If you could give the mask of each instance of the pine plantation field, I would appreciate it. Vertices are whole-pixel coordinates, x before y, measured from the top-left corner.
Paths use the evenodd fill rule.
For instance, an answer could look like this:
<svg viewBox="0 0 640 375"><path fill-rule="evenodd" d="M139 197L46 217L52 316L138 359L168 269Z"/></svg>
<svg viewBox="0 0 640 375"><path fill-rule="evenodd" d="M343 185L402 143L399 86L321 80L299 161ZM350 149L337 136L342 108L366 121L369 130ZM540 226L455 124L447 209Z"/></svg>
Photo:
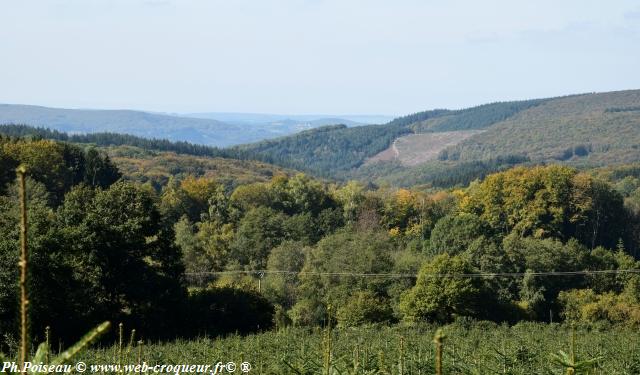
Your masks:
<svg viewBox="0 0 640 375"><path fill-rule="evenodd" d="M91 364L112 363L135 364L140 361L152 364L214 364L218 362L250 362L252 374L434 374L435 353L434 336L437 327L425 325L386 327L371 326L367 328L334 330L320 329L304 329L292 328L245 336L233 335L220 339L202 338L190 341L176 341L128 347L126 331L122 350L117 346L105 346L85 352L78 359ZM485 322L463 322L443 327L443 374L561 374L570 373L553 357L562 351L571 356L571 336L575 332L575 363L592 360L595 364L588 370L574 372L578 374L640 374L640 336L637 330L628 328L608 328L603 330L582 328L573 330L569 325L534 323L520 323L512 327Z"/></svg>

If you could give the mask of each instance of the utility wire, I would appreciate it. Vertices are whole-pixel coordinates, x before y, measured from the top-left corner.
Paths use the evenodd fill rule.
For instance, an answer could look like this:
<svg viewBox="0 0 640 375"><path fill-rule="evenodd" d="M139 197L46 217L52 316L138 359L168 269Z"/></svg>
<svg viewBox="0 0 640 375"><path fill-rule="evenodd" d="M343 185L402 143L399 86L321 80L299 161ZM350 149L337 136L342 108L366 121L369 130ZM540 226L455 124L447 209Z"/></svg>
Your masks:
<svg viewBox="0 0 640 375"><path fill-rule="evenodd" d="M340 272L301 272L278 270L233 270L229 271L205 272L199 272L185 273L185 276L205 276L236 275L240 274L249 275L256 275L261 278L265 275L271 274L292 275L325 276L348 277L379 278L417 278L418 274L394 273L362 273ZM574 276L634 274L640 274L640 269L625 269L623 270L594 270L572 271L552 271L546 272L482 273L423 274L423 276L433 278L481 278L504 277L522 277L526 275L535 277L558 276Z"/></svg>

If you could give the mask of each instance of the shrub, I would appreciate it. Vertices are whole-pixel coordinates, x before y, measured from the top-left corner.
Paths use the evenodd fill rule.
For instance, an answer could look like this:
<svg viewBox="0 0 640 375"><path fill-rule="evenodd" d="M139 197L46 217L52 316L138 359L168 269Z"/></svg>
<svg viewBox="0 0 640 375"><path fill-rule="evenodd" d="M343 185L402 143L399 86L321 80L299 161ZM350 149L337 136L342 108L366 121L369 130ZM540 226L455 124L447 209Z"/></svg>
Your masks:
<svg viewBox="0 0 640 375"><path fill-rule="evenodd" d="M339 327L353 327L363 325L369 323L378 323L389 322L392 318L392 311L389 302L377 296L370 291L358 291L353 294L346 304L339 307L337 311L337 321Z"/></svg>
<svg viewBox="0 0 640 375"><path fill-rule="evenodd" d="M633 301L626 294L616 294L612 292L608 292L600 294L595 293L592 289L577 289L561 292L558 298L563 307L563 314L564 318L571 322L591 324L601 322L617 323L635 326L640 326L640 304Z"/></svg>

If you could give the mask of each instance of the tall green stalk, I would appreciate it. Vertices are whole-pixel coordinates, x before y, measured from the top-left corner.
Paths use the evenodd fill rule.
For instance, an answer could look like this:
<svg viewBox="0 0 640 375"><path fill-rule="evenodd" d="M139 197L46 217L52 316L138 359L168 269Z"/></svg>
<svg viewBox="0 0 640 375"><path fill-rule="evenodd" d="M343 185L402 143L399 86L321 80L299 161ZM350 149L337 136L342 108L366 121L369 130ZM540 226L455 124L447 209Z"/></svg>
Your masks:
<svg viewBox="0 0 640 375"><path fill-rule="evenodd" d="M327 308L327 313L328 313L326 329L325 334L324 357L324 371L325 375L330 375L331 371L331 365L332 343L331 320L331 304Z"/></svg>
<svg viewBox="0 0 640 375"><path fill-rule="evenodd" d="M434 341L436 349L435 365L436 375L443 375L442 365L443 343L445 336L441 329L438 329L434 337Z"/></svg>
<svg viewBox="0 0 640 375"><path fill-rule="evenodd" d="M21 166L15 171L17 172L20 195L20 207L21 211L20 220L20 259L19 263L20 271L20 324L21 340L19 360L22 368L21 372L26 373L25 365L26 363L29 349L28 344L28 307L29 303L28 296L28 268L27 233L28 227L27 218L26 195L26 184L25 179L26 171L26 167Z"/></svg>

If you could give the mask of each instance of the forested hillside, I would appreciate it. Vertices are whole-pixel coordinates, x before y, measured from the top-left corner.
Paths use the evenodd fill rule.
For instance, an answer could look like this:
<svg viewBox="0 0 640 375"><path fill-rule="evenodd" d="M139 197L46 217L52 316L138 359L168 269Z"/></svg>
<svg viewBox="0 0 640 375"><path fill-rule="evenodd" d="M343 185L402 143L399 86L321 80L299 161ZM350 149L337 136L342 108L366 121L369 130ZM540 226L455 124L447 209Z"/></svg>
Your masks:
<svg viewBox="0 0 640 375"><path fill-rule="evenodd" d="M483 129L516 113L543 103L544 99L518 102L493 103L467 109L454 111L441 109L422 112L398 118L384 125L373 125L350 128L339 126L321 128L286 137L238 147L237 149L254 153L265 161L298 169L322 176L338 178L346 178L369 158L389 147L397 137L413 133L461 130L476 130Z"/></svg>
<svg viewBox="0 0 640 375"><path fill-rule="evenodd" d="M632 327L640 326L640 275L627 271L640 269L640 167L636 164L598 169L586 173L561 165L511 168L459 189L426 192L407 189L372 187L354 181L334 185L303 175L274 170L228 183L224 174L197 157L191 160L124 147L103 150L50 140L1 137L0 148L0 329L11 336L17 311L16 279L19 236L17 191L14 170L19 163L27 167L32 278L32 328L40 333L50 324L63 341L108 318L136 328L145 338L212 335L294 325L306 327L325 325L328 315L339 328L376 324L431 322L443 324L462 317L503 322L565 320L580 324L614 324ZM167 173L167 183L140 183L143 176ZM127 158L122 171L117 168L118 158ZM461 273L484 276L460 278ZM142 164L137 177L133 164Z"/></svg>
<svg viewBox="0 0 640 375"><path fill-rule="evenodd" d="M414 122L411 127L416 133L427 132L437 132L467 130L477 130L486 128L495 123L505 120L510 117L519 112L539 105L553 99L538 99L534 100L491 103L461 110L449 111L442 116L430 119Z"/></svg>
<svg viewBox="0 0 640 375"><path fill-rule="evenodd" d="M640 161L640 111L637 107L640 103L640 90L576 96L556 99L522 112L489 128L484 132L448 150L446 160L484 160L506 154L514 154L525 155L535 161L565 161L572 164L587 165L602 165L614 163Z"/></svg>
<svg viewBox="0 0 640 375"><path fill-rule="evenodd" d="M156 189L160 189L169 183L190 176L213 178L227 189L231 189L242 184L269 180L276 175L294 175L294 171L258 161L219 157L197 156L161 151L150 151L131 146L112 146L98 148L105 153L122 172L124 177L128 180L149 184Z"/></svg>
<svg viewBox="0 0 640 375"><path fill-rule="evenodd" d="M439 110L423 112L395 120L383 126L359 127L355 133L351 129L331 128L241 147L241 150L258 152L258 157L276 164L289 166L318 175L340 178L352 178L404 186L423 184L437 186L450 186L454 184L465 184L488 173L501 170L515 164L558 162L584 167L640 161L640 110L640 91L622 91L607 93L576 95L557 98L510 102L494 103L461 110ZM463 141L439 151L437 160L430 160L434 148L413 142L405 152L405 156L412 160L425 160L412 166L402 165L403 155L396 155L399 150L389 148L397 138L413 133L466 131L483 130ZM373 165L366 161L383 151L382 157L373 158L383 162ZM447 137L462 140L466 137L462 134L458 137Z"/></svg>
<svg viewBox="0 0 640 375"><path fill-rule="evenodd" d="M255 144L237 147L237 150L247 152L267 162L310 172L320 176L331 177L341 177L347 172L359 166L366 158L387 148L394 139L411 131L406 127L393 122L386 125L377 125L348 128L343 125L329 126L302 132L295 135L271 141L265 141Z"/></svg>

